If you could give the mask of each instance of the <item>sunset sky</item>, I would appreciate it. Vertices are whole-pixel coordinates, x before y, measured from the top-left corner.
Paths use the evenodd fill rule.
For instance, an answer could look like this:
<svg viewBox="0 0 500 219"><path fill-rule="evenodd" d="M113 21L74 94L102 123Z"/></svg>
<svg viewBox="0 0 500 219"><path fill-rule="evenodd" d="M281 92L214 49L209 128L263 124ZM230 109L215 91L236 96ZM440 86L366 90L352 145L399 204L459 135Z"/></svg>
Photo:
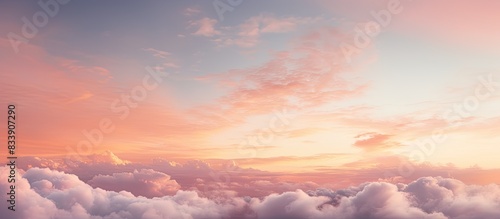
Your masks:
<svg viewBox="0 0 500 219"><path fill-rule="evenodd" d="M24 159L21 165L32 188L41 194L31 183L41 171L61 171L78 176L82 185L118 192L123 190L149 198L200 190L211 182L219 183L216 191L234 191L240 196L264 196L274 193L322 188L339 189L367 182L416 183L420 177L446 177L470 184L500 183L500 110L500 1L371 1L325 0L309 1L287 0L263 1L194 1L50 1L0 1L0 66L1 70L0 115L7 115L7 104L16 104L18 117L18 155ZM110 179L126 177L119 174L159 177L161 188L138 192ZM214 172L228 178L222 181L212 176ZM436 210L449 218L455 218L452 213ZM7 132L4 124L0 132Z"/></svg>

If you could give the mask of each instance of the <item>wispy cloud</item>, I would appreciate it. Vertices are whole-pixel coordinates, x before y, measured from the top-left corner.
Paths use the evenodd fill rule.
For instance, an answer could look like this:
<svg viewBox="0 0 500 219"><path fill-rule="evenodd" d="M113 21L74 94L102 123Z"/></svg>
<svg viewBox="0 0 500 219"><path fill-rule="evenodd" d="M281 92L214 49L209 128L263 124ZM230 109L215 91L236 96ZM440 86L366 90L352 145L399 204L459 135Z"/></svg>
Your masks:
<svg viewBox="0 0 500 219"><path fill-rule="evenodd" d="M216 29L215 25L216 25L218 20L205 17L199 20L194 21L190 22L190 25L195 27L198 29L192 34L194 35L208 37L212 37L216 35L220 35L222 33Z"/></svg>

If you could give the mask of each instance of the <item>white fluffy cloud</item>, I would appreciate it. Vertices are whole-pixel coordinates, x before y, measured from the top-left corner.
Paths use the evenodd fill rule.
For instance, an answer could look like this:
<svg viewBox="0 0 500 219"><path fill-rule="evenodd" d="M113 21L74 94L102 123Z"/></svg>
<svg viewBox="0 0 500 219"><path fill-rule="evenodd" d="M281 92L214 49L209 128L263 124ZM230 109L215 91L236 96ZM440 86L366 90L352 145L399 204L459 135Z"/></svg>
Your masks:
<svg viewBox="0 0 500 219"><path fill-rule="evenodd" d="M34 168L29 170L16 182L17 190L17 200L16 211L12 212L5 207L0 208L0 215L15 219L66 219L70 218L115 219L129 218L133 219L140 218L146 219L161 218L220 218L232 215L236 212L240 212L245 203L242 199L235 199L219 204L211 200L200 197L193 191L179 191L175 195L150 199L143 197L137 197L126 191L119 192L107 191L99 188L95 189L89 185L79 180L77 176L47 169ZM0 191L7 191L8 183L2 180L0 186ZM0 167L0 175L5 178L9 169Z"/></svg>
<svg viewBox="0 0 500 219"><path fill-rule="evenodd" d="M9 218L32 218L36 219L55 218L90 218L94 219L143 218L284 218L308 218L383 219L399 218L457 219L474 218L495 219L500 215L500 186L492 184L487 186L467 185L457 180L438 177L424 177L408 184L395 184L380 182L365 183L357 187L334 191L327 189L319 189L307 192L299 190L269 195L263 198L235 197L235 193L229 193L225 197L214 199L200 197L196 192L179 190L175 195L155 198L138 197L126 191L117 192L94 188L80 180L74 175L48 169L32 168L23 173L16 183L17 189L17 199L16 212L9 211L5 206L0 209L0 214ZM142 175L147 178L157 173L150 170L132 172L132 175ZM0 183L0 191L6 191L9 185L3 179ZM8 168L0 167L0 175L5 178L8 173ZM114 180L123 175L112 175Z"/></svg>

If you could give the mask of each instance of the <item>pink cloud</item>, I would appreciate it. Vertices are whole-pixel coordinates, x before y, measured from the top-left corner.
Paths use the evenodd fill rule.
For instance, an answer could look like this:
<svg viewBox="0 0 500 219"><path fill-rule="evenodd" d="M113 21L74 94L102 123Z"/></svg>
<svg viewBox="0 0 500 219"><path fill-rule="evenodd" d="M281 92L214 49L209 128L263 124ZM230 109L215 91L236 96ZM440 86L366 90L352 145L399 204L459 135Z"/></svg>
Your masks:
<svg viewBox="0 0 500 219"><path fill-rule="evenodd" d="M398 146L399 144L394 142L390 142L388 141L391 137L391 135L387 135L374 132L367 132L369 133L365 133L355 136L356 140L354 144L354 146L368 150L375 150L388 148Z"/></svg>
<svg viewBox="0 0 500 219"><path fill-rule="evenodd" d="M293 49L274 53L271 60L259 66L247 69L235 69L224 73L207 76L202 79L208 81L213 80L229 90L217 103L217 108L228 109L218 113L226 116L224 117L237 120L244 115L253 115L273 112L278 109L310 109L328 103L359 95L369 86L359 81L348 81L346 75L350 67L341 61L342 53L338 47L338 43L349 35L334 28L323 28L307 34L294 41Z"/></svg>
<svg viewBox="0 0 500 219"><path fill-rule="evenodd" d="M191 22L191 24L189 25L196 26L198 29L192 34L195 35L209 37L210 37L221 34L221 32L215 29L215 26L217 22L217 20L209 18L202 18L202 19L195 21Z"/></svg>

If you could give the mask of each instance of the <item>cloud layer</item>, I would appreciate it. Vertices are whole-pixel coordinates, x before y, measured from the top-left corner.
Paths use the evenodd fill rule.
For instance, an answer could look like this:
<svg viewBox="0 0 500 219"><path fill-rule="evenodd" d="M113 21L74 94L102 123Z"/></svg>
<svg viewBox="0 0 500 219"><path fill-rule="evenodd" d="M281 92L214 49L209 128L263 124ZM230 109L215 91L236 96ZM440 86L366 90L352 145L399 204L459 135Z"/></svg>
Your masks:
<svg viewBox="0 0 500 219"><path fill-rule="evenodd" d="M318 189L305 192L298 190L272 194L262 198L238 197L229 191L215 198L201 197L197 192L179 190L174 195L155 198L136 196L126 191L117 192L94 188L80 180L74 175L48 169L32 168L23 173L16 184L18 204L14 213L2 207L0 213L11 218L91 218L95 219L130 218L343 218L350 219L365 218L369 219L388 218L426 218L437 219L496 218L500 213L500 186L494 184L483 186L467 185L458 180L438 177L424 177L407 184L394 184L382 182L372 182L342 190ZM132 173L132 175L156 175L148 169ZM6 177L8 169L2 166L0 173L1 177ZM5 192L9 185L1 180L0 187Z"/></svg>
<svg viewBox="0 0 500 219"><path fill-rule="evenodd" d="M180 185L175 180L171 180L169 175L149 169L142 169L139 171L135 170L130 173L125 172L121 173L115 173L111 175L100 175L96 176L88 182L91 186L118 192L123 190L128 191L135 195L139 195L149 197L154 197L166 195L172 195L176 193L176 191L180 189Z"/></svg>

